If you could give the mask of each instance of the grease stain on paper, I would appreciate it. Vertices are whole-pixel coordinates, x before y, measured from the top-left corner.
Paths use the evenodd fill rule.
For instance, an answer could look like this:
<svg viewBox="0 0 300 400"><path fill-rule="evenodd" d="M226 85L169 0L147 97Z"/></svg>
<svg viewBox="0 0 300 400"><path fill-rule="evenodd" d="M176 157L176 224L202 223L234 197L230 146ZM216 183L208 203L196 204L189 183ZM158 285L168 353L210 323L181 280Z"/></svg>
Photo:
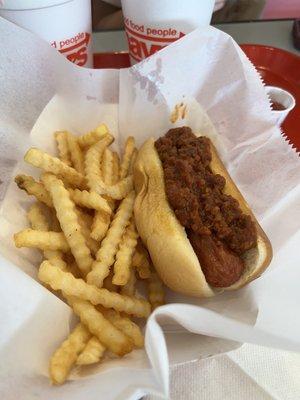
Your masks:
<svg viewBox="0 0 300 400"><path fill-rule="evenodd" d="M159 85L164 83L164 78L162 75L162 61L160 57L156 61L156 68L152 71L151 71L145 76L141 75L138 67L132 67L130 72L133 78L134 83L139 83L141 90L145 90L147 93L147 100L157 105L157 101L155 98L159 93L159 88L158 90Z"/></svg>
<svg viewBox="0 0 300 400"><path fill-rule="evenodd" d="M175 123L176 123L179 118L183 119L186 117L187 111L187 105L182 102L180 103L175 105L175 106L170 116L170 122L174 124Z"/></svg>

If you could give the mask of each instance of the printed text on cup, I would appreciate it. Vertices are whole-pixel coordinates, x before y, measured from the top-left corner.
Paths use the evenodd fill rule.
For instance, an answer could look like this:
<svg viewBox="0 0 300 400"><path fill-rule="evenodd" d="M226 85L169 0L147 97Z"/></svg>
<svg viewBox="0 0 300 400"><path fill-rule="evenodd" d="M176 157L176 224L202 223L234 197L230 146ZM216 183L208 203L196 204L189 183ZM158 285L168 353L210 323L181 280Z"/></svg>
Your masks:
<svg viewBox="0 0 300 400"><path fill-rule="evenodd" d="M136 61L140 61L145 58L153 54L164 47L185 35L184 33L173 28L162 28L162 29L155 27L155 28L147 26L144 24L138 24L134 22L128 18L124 18L126 34L128 39L129 49L130 56Z"/></svg>
<svg viewBox="0 0 300 400"><path fill-rule="evenodd" d="M51 43L51 46L57 49L61 53L65 55L67 59L79 66L84 66L86 63L88 58L87 49L90 39L90 34L85 32L81 32L72 37L60 40L56 40Z"/></svg>

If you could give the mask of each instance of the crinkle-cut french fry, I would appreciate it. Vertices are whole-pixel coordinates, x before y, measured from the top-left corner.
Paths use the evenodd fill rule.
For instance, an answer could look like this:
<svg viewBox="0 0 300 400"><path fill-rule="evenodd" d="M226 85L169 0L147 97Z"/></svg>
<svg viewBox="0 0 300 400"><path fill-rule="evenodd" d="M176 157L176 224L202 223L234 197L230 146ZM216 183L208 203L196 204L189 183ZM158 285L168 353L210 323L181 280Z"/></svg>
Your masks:
<svg viewBox="0 0 300 400"><path fill-rule="evenodd" d="M14 241L17 248L24 247L37 248L41 250L60 250L66 253L69 249L69 245L63 233L59 232L47 231L41 231L30 229L26 229L15 234L14 235Z"/></svg>
<svg viewBox="0 0 300 400"><path fill-rule="evenodd" d="M131 136L129 136L126 141L125 146L125 148L123 157L120 170L120 177L121 179L125 178L128 174L130 166L131 159L135 148L135 141L133 137Z"/></svg>
<svg viewBox="0 0 300 400"><path fill-rule="evenodd" d="M108 148L105 148L102 159L101 166L101 170L103 180L106 184L111 185L113 182L113 155L112 151Z"/></svg>
<svg viewBox="0 0 300 400"><path fill-rule="evenodd" d="M111 214L112 211L106 199L94 192L90 192L85 190L82 191L78 189L73 189L69 188L68 190L70 194L72 200L79 206L88 208L100 211L104 213Z"/></svg>
<svg viewBox="0 0 300 400"><path fill-rule="evenodd" d="M95 240L100 243L105 236L109 227L110 221L110 215L106 213L102 213L101 211L95 211L93 222L91 228L91 237Z"/></svg>
<svg viewBox="0 0 300 400"><path fill-rule="evenodd" d="M140 240L139 239L132 260L132 265L137 271L140 278L141 279L147 279L151 276L150 261L149 256L146 250L142 244Z"/></svg>
<svg viewBox="0 0 300 400"><path fill-rule="evenodd" d="M129 337L132 341L135 346L139 348L143 347L144 343L144 338L139 326L132 321L127 317L120 316L120 314L114 310L111 309L107 310L101 307L100 310L103 314L105 318L106 318L112 323L121 331Z"/></svg>
<svg viewBox="0 0 300 400"><path fill-rule="evenodd" d="M30 223L33 230L48 231L49 231L49 223L46 217L38 203L33 203L35 204L32 204L27 213L27 217Z"/></svg>
<svg viewBox="0 0 300 400"><path fill-rule="evenodd" d="M109 227L110 223L110 216L109 214L105 214L100 211L96 211L95 214L92 226L91 237L95 240L99 242L103 241L102 240L105 236Z"/></svg>
<svg viewBox="0 0 300 400"><path fill-rule="evenodd" d="M105 236L108 230L110 223L111 219L109 215L108 214L104 214L100 211L96 211L95 214L92 227L91 237L100 243Z"/></svg>
<svg viewBox="0 0 300 400"><path fill-rule="evenodd" d="M49 222L42 208L38 203L34 203L30 208L27 214L28 219L31 225L32 229L36 230L45 231L49 231ZM67 266L63 259L63 252L59 250L44 250L44 257L52 263L58 266L65 271ZM53 222L51 220L50 224Z"/></svg>
<svg viewBox="0 0 300 400"><path fill-rule="evenodd" d="M119 156L117 152L113 152L113 184L117 183L119 181L120 177L120 160Z"/></svg>
<svg viewBox="0 0 300 400"><path fill-rule="evenodd" d="M128 195L120 204L107 233L101 244L100 248L96 256L96 261L93 262L91 271L87 276L87 282L99 287L101 287L105 278L109 275L110 268L114 261L117 250L118 250L119 244L125 229L132 215L135 196L135 192L131 191Z"/></svg>
<svg viewBox="0 0 300 400"><path fill-rule="evenodd" d="M96 363L100 361L106 349L106 348L99 340L96 336L92 336L92 337L88 342L83 350L78 357L76 363L78 365L88 365Z"/></svg>
<svg viewBox="0 0 300 400"><path fill-rule="evenodd" d="M44 251L44 255L45 259L52 263L58 267L63 271L68 271L67 264L64 262L62 252L60 251L52 251L48 250L50 251Z"/></svg>
<svg viewBox="0 0 300 400"><path fill-rule="evenodd" d="M100 243L106 234L110 225L111 220L110 216L99 211L96 211L95 213L93 222L92 227L91 237Z"/></svg>
<svg viewBox="0 0 300 400"><path fill-rule="evenodd" d="M91 337L91 334L87 328L83 324L79 323L64 342L58 348L51 357L50 362L49 371L51 380L54 384L58 385L64 383L72 367L75 363L79 354L85 347Z"/></svg>
<svg viewBox="0 0 300 400"><path fill-rule="evenodd" d="M107 290L102 288L100 289L92 285L87 284L84 280L75 278L71 273L61 271L59 267L53 265L48 261L43 261L39 270L38 276L41 281L50 285L55 290L62 290L66 296L75 296L78 298L89 301L95 305L101 305L107 308L112 308L118 311L133 315L139 317L148 317L150 313L150 303L142 299L138 299L133 297L125 296Z"/></svg>
<svg viewBox="0 0 300 400"><path fill-rule="evenodd" d="M97 255L96 254L99 249L99 245L98 242L91 237L91 231L90 227L82 213L79 209L75 207L75 209L77 216L81 229L81 231L85 239L86 243L88 247L91 251L93 255Z"/></svg>
<svg viewBox="0 0 300 400"><path fill-rule="evenodd" d="M85 169L87 182L89 187L91 191L97 191L99 183L104 184L102 177L100 166L104 150L108 146L113 142L113 137L108 134L95 144L88 149L85 156Z"/></svg>
<svg viewBox="0 0 300 400"><path fill-rule="evenodd" d="M92 335L89 331L83 324L79 323L75 329L63 343L57 351L55 352L50 361L50 376L52 379L53 383L58 384L62 383L65 381L70 370L77 360L79 355L86 347ZM69 273L74 274L74 265L68 265L64 263L65 265L64 269L63 269L59 263L60 259L53 259L53 264L61 270L65 270L65 271ZM65 297L67 301L71 299L62 292L63 297ZM77 275L77 269L75 275ZM61 259L62 263L64 261Z"/></svg>
<svg viewBox="0 0 300 400"><path fill-rule="evenodd" d="M24 190L29 194L27 195L32 195L36 197L36 199L45 204L49 207L53 207L52 199L42 183L36 181L33 177L22 174L15 176L15 181L17 185L20 189Z"/></svg>
<svg viewBox="0 0 300 400"><path fill-rule="evenodd" d="M106 195L115 199L123 199L133 188L133 181L132 176L125 179L112 186L108 186L103 180L99 165L100 165L101 158L106 147L111 143L113 139L111 135L108 135L91 147L89 149L86 154L85 163L87 181L89 186L91 190L96 192L101 195L102 194Z"/></svg>
<svg viewBox="0 0 300 400"><path fill-rule="evenodd" d="M62 229L79 268L84 276L90 271L93 260L91 256L90 250L87 245L78 220L75 210L75 206L70 197L69 192L65 188L62 181L53 175L51 174L43 174L42 180L45 186L51 195L55 210Z"/></svg>
<svg viewBox="0 0 300 400"><path fill-rule="evenodd" d="M159 277L158 276L155 272L152 272L150 277L148 281L148 293L149 301L152 307L152 310L164 304L165 304L165 294L163 284Z"/></svg>
<svg viewBox="0 0 300 400"><path fill-rule="evenodd" d="M94 219L92 227L92 231L91 235L95 240L100 241L104 238L109 227L110 223L110 215L106 215L100 211L95 213ZM111 150L110 151L107 147L104 151L102 159L102 177L105 185L110 185L113 183L113 158ZM112 199L107 198L108 203L110 207L111 213L115 207L115 203Z"/></svg>
<svg viewBox="0 0 300 400"><path fill-rule="evenodd" d="M69 132L67 132L67 141L73 166L77 171L83 175L84 175L85 171L84 164L84 159L82 151L78 143L77 138L76 138Z"/></svg>
<svg viewBox="0 0 300 400"><path fill-rule="evenodd" d="M130 270L130 276L128 281L125 285L121 287L120 293L123 295L131 296L135 296L136 288L135 286L136 282L135 270L132 267Z"/></svg>
<svg viewBox="0 0 300 400"><path fill-rule="evenodd" d="M62 161L58 158L52 156L36 148L30 148L25 155L24 160L28 163L34 166L42 169L47 172L50 172L61 177L73 186L78 187L84 189L86 186L86 182L85 177L73 168L68 166Z"/></svg>
<svg viewBox="0 0 300 400"><path fill-rule="evenodd" d="M132 259L135 248L137 244L137 240L138 236L133 218L130 223L127 227L120 243L119 248L116 254L116 260L114 264L114 273L113 282L115 285L119 285L123 286L129 281L130 277L130 273L132 266Z"/></svg>
<svg viewBox="0 0 300 400"><path fill-rule="evenodd" d="M94 130L78 137L78 142L81 147L84 148L88 147L93 145L100 140L105 136L109 134L109 130L105 124L101 124Z"/></svg>
<svg viewBox="0 0 300 400"><path fill-rule="evenodd" d="M100 211L95 213L94 219L92 227L91 237L100 242L105 236L109 227L111 219L110 216L103 213ZM109 185L113 184L113 170L112 172L113 165L111 157L111 151L107 148L104 149L101 166L102 167L101 174L104 184ZM108 203L112 212L114 208L114 201L108 198L107 199Z"/></svg>
<svg viewBox="0 0 300 400"><path fill-rule="evenodd" d="M130 175L125 178L110 186L108 186L102 181L98 181L96 185L94 190L100 195L105 195L112 198L113 199L117 200L121 200L126 197L128 193L133 190L133 179L132 175Z"/></svg>
<svg viewBox="0 0 300 400"><path fill-rule="evenodd" d="M78 359L78 355L84 350L89 341L92 336L88 329L83 324L79 323L71 333L68 337L56 351L50 360L50 364L49 369L51 381L55 384L59 384L64 383L72 367ZM69 273L73 274L73 264L72 266L65 264L65 269L62 269L59 265L58 260L52 260L55 262L53 264L61 270L64 270ZM68 301L72 300L64 293L62 293L62 297L64 297Z"/></svg>
<svg viewBox="0 0 300 400"><path fill-rule="evenodd" d="M54 133L54 135L57 145L59 156L59 157L63 162L69 166L72 166L68 144L67 139L67 132L65 131L58 131Z"/></svg>
<svg viewBox="0 0 300 400"><path fill-rule="evenodd" d="M104 317L102 313L97 310L90 302L73 297L68 297L68 302L72 307L74 311L79 317L82 323L87 326L90 332L98 338L101 343L111 351L117 355L122 356L132 351L133 347L131 340L122 332L118 329Z"/></svg>
<svg viewBox="0 0 300 400"><path fill-rule="evenodd" d="M108 186L112 185L115 181L114 172L114 163L113 154L111 150L107 148L106 148L103 155L102 164L102 176L105 184ZM102 231L106 233L106 231L107 231L111 221L102 214L98 215L97 216L98 222L96 227L95 225L95 232L98 228L98 232ZM111 198L106 196L106 198L110 207L113 213L113 210L114 212L116 202L112 199Z"/></svg>
<svg viewBox="0 0 300 400"><path fill-rule="evenodd" d="M110 221L110 214L105 214L100 211L95 213L92 229L91 237L96 240L100 242L104 237L109 227ZM102 161L101 166L101 176L103 180L104 184L111 185L113 182L113 170L112 172L113 165L111 157L111 152L107 147L103 153ZM107 199L108 203L112 214L114 207L114 201L108 198Z"/></svg>
<svg viewBox="0 0 300 400"><path fill-rule="evenodd" d="M103 284L103 288L104 288L112 292L117 292L118 290L118 286L117 286L112 283L113 275L113 271L111 271L109 275L104 279ZM127 293L122 293L125 294Z"/></svg>
<svg viewBox="0 0 300 400"><path fill-rule="evenodd" d="M129 174L133 174L134 164L135 164L138 153L138 151L136 147L134 150L130 161Z"/></svg>
<svg viewBox="0 0 300 400"><path fill-rule="evenodd" d="M31 225L32 229L36 230L45 231L49 231L49 225L48 221L46 217L38 203L34 203L30 208L27 214L28 219ZM66 264L63 260L63 253L59 250L44 250L44 257L51 262L58 266L63 270L66 270Z"/></svg>
<svg viewBox="0 0 300 400"><path fill-rule="evenodd" d="M99 242L103 241L102 240L105 236L109 227L110 223L110 217L108 214L104 214L100 211L96 211L94 217L92 226L91 237L95 240Z"/></svg>
<svg viewBox="0 0 300 400"><path fill-rule="evenodd" d="M96 211L94 216L94 220L93 220L91 237L99 242L104 238L109 227L110 221L110 216L107 214L102 213L101 211Z"/></svg>

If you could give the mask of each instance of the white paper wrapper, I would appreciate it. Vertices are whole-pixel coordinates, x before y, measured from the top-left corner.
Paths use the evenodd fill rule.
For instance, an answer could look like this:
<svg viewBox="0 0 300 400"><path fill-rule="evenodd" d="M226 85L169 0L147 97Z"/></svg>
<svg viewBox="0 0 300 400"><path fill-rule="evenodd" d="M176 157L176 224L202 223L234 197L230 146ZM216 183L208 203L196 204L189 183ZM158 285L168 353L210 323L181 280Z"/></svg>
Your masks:
<svg viewBox="0 0 300 400"><path fill-rule="evenodd" d="M229 36L213 28L200 29L132 68L121 70L83 70L68 62L53 49L30 33L0 19L1 50L0 79L1 98L0 107L1 172L0 249L0 394L7 400L21 398L28 400L36 398L59 399L137 399L146 393L156 393L168 398L168 371L169 365L225 352L238 346L237 342L248 342L296 351L300 351L299 282L298 249L299 245L300 197L299 193L300 173L299 157L272 123L269 102L257 73L239 48ZM47 374L49 356L66 335L74 322L70 308L35 281L39 257L36 251L14 249L12 241L12 233L26 226L25 212L31 200L16 189L11 176L20 171L35 172L21 161L25 149L34 145L53 152L52 131L59 129L68 129L77 134L87 132L101 122L106 122L116 137L117 147L128 134L134 135L140 144L150 135L158 137L172 127L169 118L174 106L182 101L189 106L186 118L178 123L190 125L194 130L210 135L216 144L231 174L253 209L273 244L274 255L272 265L262 277L242 290L207 300L199 300L168 293L169 304L159 309L150 317L146 331L146 347L148 358L144 350L136 351L120 360L116 359L83 371L75 371L70 382L62 387L50 387ZM206 111L215 128L205 119L199 117L201 108Z"/></svg>

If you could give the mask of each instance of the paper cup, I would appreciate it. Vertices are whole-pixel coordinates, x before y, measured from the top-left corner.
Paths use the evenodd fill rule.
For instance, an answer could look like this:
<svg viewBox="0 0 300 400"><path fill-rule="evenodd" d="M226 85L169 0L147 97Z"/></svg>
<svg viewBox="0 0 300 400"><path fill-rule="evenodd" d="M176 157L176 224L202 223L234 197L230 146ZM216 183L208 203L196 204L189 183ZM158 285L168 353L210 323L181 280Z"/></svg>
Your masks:
<svg viewBox="0 0 300 400"><path fill-rule="evenodd" d="M131 63L133 64L142 60L190 32L199 27L209 26L215 2L215 0L158 0L122 0L122 4L126 34L127 36Z"/></svg>
<svg viewBox="0 0 300 400"><path fill-rule="evenodd" d="M294 96L290 93L285 90L278 87L272 86L266 86L265 88L271 102L282 106L283 109L273 109L272 114L274 118L275 123L280 126L284 121L291 110L295 107L296 103Z"/></svg>
<svg viewBox="0 0 300 400"><path fill-rule="evenodd" d="M69 60L79 66L92 67L93 63L91 43L91 34L92 30L91 15L91 0L26 0L2 0L0 3L0 16L36 34L46 40Z"/></svg>

